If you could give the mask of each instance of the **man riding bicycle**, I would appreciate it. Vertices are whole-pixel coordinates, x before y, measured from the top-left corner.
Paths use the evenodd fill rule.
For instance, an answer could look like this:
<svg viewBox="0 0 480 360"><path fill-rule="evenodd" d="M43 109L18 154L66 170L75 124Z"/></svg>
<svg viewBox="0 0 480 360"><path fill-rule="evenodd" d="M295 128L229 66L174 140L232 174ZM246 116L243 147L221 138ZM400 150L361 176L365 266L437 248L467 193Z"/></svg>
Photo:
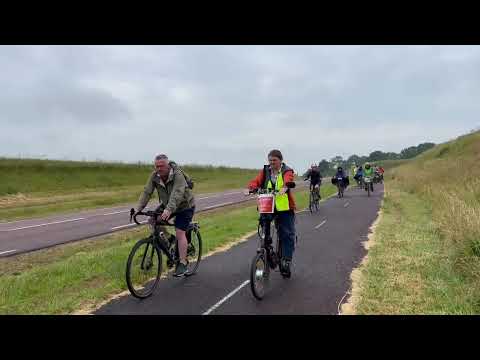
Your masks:
<svg viewBox="0 0 480 360"><path fill-rule="evenodd" d="M295 209L296 207L293 195L287 186L294 185L294 171L283 162L283 156L279 150L271 150L268 155L268 160L270 165L265 165L255 179L249 182L248 187L248 192L252 192L261 189L269 190L274 189L280 192L275 196L275 213L278 226L278 233L282 247L283 259L281 259L280 270L283 276L290 277L291 273L290 267L294 250L296 233L295 228ZM267 247L272 251L271 239L268 239Z"/></svg>
<svg viewBox="0 0 480 360"><path fill-rule="evenodd" d="M180 262L177 265L174 275L178 277L184 276L187 271L187 250L188 244L186 235L186 231L193 217L195 210L195 202L193 193L187 184L186 179L183 173L174 162L170 162L167 156L162 154L155 157L155 169L150 176L138 203L137 212L142 211L148 203L155 189L156 189L159 197L160 205L155 211L163 211L159 218L151 221L151 225L155 227L158 220L167 221L172 213L176 213L174 224L177 238ZM169 234L162 226L161 229L164 233Z"/></svg>
<svg viewBox="0 0 480 360"><path fill-rule="evenodd" d="M374 172L374 170L372 166L367 162L364 167L364 171L363 173L364 177L368 177L372 179L373 180ZM370 188L373 193L373 181L370 184ZM365 190L367 190L366 188Z"/></svg>
<svg viewBox="0 0 480 360"><path fill-rule="evenodd" d="M309 169L305 175L306 176L304 180L305 181L307 181L310 177L310 185L309 190L312 191L312 188L316 190L318 197L318 199L321 199L320 192L320 188L322 176L321 175L319 167L315 164L312 164L310 169Z"/></svg>

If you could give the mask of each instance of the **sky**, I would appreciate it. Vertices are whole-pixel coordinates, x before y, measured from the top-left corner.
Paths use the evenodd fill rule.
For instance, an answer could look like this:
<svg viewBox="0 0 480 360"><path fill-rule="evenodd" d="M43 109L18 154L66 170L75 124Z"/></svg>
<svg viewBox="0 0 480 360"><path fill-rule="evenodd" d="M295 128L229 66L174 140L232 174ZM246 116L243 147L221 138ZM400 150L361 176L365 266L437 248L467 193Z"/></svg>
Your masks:
<svg viewBox="0 0 480 360"><path fill-rule="evenodd" d="M136 162L151 162L156 154L165 153L180 164L207 164L259 168L265 163L268 150L280 148L287 164L300 172L312 163L335 156L366 155L376 150L400 152L403 148L425 142L445 142L480 126L480 46L167 46L38 46L0 46L0 83L4 86L0 96L0 157L28 157L58 159Z"/></svg>

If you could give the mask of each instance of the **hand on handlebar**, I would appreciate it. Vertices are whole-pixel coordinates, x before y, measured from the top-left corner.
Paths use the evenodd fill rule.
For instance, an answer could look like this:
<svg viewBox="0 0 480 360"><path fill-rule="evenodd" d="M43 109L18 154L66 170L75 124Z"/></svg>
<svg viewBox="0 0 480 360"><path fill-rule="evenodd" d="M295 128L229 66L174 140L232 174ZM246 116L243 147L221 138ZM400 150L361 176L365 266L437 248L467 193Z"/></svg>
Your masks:
<svg viewBox="0 0 480 360"><path fill-rule="evenodd" d="M172 213L168 210L166 208L160 216L160 219L164 221L167 221L169 218L171 214Z"/></svg>

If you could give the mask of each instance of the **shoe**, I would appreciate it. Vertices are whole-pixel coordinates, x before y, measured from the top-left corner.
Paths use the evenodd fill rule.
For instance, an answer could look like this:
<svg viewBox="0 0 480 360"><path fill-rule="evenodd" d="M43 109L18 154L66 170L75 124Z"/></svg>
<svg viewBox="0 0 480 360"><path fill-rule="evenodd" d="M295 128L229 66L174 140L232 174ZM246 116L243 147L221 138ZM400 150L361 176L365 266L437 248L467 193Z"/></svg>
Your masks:
<svg viewBox="0 0 480 360"><path fill-rule="evenodd" d="M177 265L174 275L176 277L181 277L185 275L187 273L188 269L186 265L180 262Z"/></svg>
<svg viewBox="0 0 480 360"><path fill-rule="evenodd" d="M281 267L280 271L282 276L285 278L290 278L291 276L291 272L290 268L291 262L290 260L282 260Z"/></svg>

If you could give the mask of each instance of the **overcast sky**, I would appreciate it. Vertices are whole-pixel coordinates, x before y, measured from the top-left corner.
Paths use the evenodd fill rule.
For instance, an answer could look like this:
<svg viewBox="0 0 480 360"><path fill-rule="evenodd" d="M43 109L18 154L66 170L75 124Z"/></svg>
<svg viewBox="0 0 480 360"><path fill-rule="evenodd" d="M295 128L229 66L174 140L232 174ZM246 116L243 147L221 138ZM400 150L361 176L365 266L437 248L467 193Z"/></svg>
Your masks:
<svg viewBox="0 0 480 360"><path fill-rule="evenodd" d="M375 150L399 152L402 148L428 141L444 142L480 126L480 46L0 46L0 53L0 156L26 156L81 160L150 161L156 153L166 153L177 162L236 166L257 168L266 162L266 153L273 148L280 148L288 164L300 172L312 162L338 155L366 155Z"/></svg>

